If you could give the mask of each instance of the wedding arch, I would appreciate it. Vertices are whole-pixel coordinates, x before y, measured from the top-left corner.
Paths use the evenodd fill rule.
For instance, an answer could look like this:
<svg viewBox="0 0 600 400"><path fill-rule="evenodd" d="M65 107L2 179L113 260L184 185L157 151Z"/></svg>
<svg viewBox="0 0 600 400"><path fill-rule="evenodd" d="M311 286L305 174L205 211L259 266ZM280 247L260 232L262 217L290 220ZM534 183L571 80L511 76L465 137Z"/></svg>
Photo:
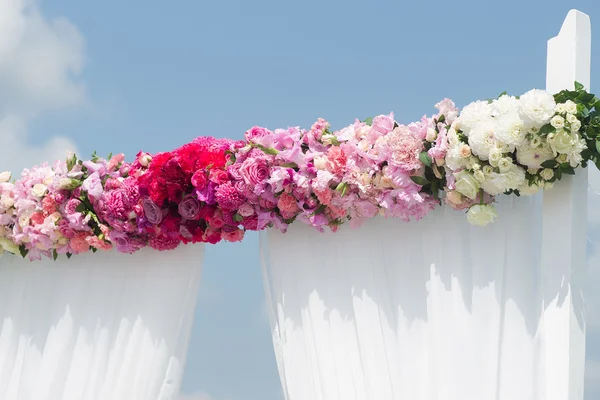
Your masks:
<svg viewBox="0 0 600 400"><path fill-rule="evenodd" d="M557 36L548 42L547 87L515 97L505 94L458 109L449 98L437 104L438 113L405 126L395 121L392 114L375 116L335 131L321 118L309 130L250 128L242 141L201 137L173 151L155 154L139 153L131 163L121 154L82 160L76 156L24 170L19 177L0 173L0 289L0 398L9 400L58 399L174 399L179 390L201 272L204 243L242 240L245 230L261 230L261 259L279 373L287 400L505 399L544 400L582 399L585 357L585 318L582 289L585 278L588 169L600 164L600 99L589 93L592 30L587 15L571 10Z"/></svg>

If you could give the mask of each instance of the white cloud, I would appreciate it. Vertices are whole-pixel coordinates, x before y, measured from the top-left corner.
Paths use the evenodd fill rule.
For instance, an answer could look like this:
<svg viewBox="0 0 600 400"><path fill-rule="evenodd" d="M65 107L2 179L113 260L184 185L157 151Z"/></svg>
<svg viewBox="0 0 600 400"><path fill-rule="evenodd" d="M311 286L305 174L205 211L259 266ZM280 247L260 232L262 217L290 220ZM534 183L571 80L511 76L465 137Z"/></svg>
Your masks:
<svg viewBox="0 0 600 400"><path fill-rule="evenodd" d="M17 176L22 168L65 157L67 150L74 150L74 144L65 138L47 138L45 143L30 144L27 140L27 126L29 121L41 113L71 106L83 105L87 101L85 86L79 79L84 63L84 40L78 29L65 18L47 19L41 14L35 0L0 0L0 170L12 170Z"/></svg>

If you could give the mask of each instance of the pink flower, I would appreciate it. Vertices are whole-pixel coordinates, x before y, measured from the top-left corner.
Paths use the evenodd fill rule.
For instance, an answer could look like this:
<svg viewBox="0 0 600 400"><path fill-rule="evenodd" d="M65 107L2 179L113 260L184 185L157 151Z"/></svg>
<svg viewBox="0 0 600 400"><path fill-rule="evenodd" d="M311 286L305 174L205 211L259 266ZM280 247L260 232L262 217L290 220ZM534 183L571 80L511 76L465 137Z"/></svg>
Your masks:
<svg viewBox="0 0 600 400"><path fill-rule="evenodd" d="M113 247L112 246L111 244L105 241L98 238L97 236L91 235L86 238L88 245L94 248L101 250L109 250Z"/></svg>
<svg viewBox="0 0 600 400"><path fill-rule="evenodd" d="M180 215L184 218L188 220L194 220L198 218L201 205L192 195L188 195L179 203L178 207L178 211Z"/></svg>
<svg viewBox="0 0 600 400"><path fill-rule="evenodd" d="M152 238L151 238L149 243L151 248L161 251L172 250L178 247L180 241L176 238L165 234L161 234Z"/></svg>
<svg viewBox="0 0 600 400"><path fill-rule="evenodd" d="M247 158L242 164L239 171L242 177L247 184L257 185L261 183L266 182L269 177L269 168L267 163L265 159L259 158Z"/></svg>
<svg viewBox="0 0 600 400"><path fill-rule="evenodd" d="M124 162L125 157L123 153L121 153L114 155L109 161L107 167L109 170L113 170L117 168L120 163Z"/></svg>
<svg viewBox="0 0 600 400"><path fill-rule="evenodd" d="M83 182L81 188L88 193L89 196L93 199L99 198L103 191L102 183L100 177L99 173L97 171L89 175Z"/></svg>
<svg viewBox="0 0 600 400"><path fill-rule="evenodd" d="M335 147L330 147L327 153L327 157L329 162L328 165L328 170L335 175L340 175L344 173L346 168L347 158L346 156L340 147L334 146Z"/></svg>
<svg viewBox="0 0 600 400"><path fill-rule="evenodd" d="M395 122L393 112L388 115L380 115L373 118L372 129L382 134L386 134L390 132L394 129Z"/></svg>
<svg viewBox="0 0 600 400"><path fill-rule="evenodd" d="M71 248L73 253L76 254L83 253L89 251L90 246L87 241L88 234L85 232L79 232L70 240L69 244Z"/></svg>
<svg viewBox="0 0 600 400"><path fill-rule="evenodd" d="M33 225L40 225L44 224L45 217L43 213L41 212L36 212L32 214L30 220L31 221Z"/></svg>
<svg viewBox="0 0 600 400"><path fill-rule="evenodd" d="M42 207L43 209L46 214L50 214L54 213L57 209L57 205L52 196L45 196L42 201Z"/></svg>
<svg viewBox="0 0 600 400"><path fill-rule="evenodd" d="M229 175L226 171L218 169L211 169L209 175L209 180L217 184L221 184L225 183L230 180L229 179Z"/></svg>
<svg viewBox="0 0 600 400"><path fill-rule="evenodd" d="M255 126L245 132L245 139L249 142L251 142L258 138L268 136L273 134L274 133L268 130L268 129L256 126Z"/></svg>
<svg viewBox="0 0 600 400"><path fill-rule="evenodd" d="M278 207L281 211L290 213L294 213L299 210L298 209L297 202L295 198L291 195L287 193L283 193L279 198L277 202Z"/></svg>
<svg viewBox="0 0 600 400"><path fill-rule="evenodd" d="M387 154L387 159L390 165L398 167L405 171L417 170L423 166L419 159L419 155L423 148L423 142L414 136L406 126L400 126L386 136L386 145L380 148L381 153Z"/></svg>
<svg viewBox="0 0 600 400"><path fill-rule="evenodd" d="M208 179L206 175L206 171L204 169L200 169L194 173L191 179L191 182L193 186L197 189L201 189L205 188L208 182Z"/></svg>
<svg viewBox="0 0 600 400"><path fill-rule="evenodd" d="M255 214L255 210L253 205L249 203L243 203L238 209L238 213L243 217L247 217L251 216Z"/></svg>
<svg viewBox="0 0 600 400"><path fill-rule="evenodd" d="M144 213L146 218L150 224L157 225L161 222L163 217L162 212L159 206L154 203L149 197L143 197L142 200L142 205Z"/></svg>
<svg viewBox="0 0 600 400"><path fill-rule="evenodd" d="M215 198L220 207L224 210L235 210L246 201L235 188L230 181L224 184L219 186L215 191Z"/></svg>
<svg viewBox="0 0 600 400"><path fill-rule="evenodd" d="M223 239L229 242L238 242L242 240L244 236L244 231L240 229L236 229L236 230L229 232L223 232L222 235Z"/></svg>

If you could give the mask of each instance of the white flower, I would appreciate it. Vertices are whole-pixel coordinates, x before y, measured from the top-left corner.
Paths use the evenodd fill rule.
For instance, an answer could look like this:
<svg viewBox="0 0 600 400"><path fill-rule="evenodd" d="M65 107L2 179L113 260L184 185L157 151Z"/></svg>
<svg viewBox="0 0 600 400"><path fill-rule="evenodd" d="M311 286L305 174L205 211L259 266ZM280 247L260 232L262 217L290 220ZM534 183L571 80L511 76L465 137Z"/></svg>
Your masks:
<svg viewBox="0 0 600 400"><path fill-rule="evenodd" d="M316 156L313 161L314 167L318 170L326 170L327 168L327 158L322 156Z"/></svg>
<svg viewBox="0 0 600 400"><path fill-rule="evenodd" d="M577 112L577 104L571 100L567 100L565 103L565 108L568 113L572 114L576 114Z"/></svg>
<svg viewBox="0 0 600 400"><path fill-rule="evenodd" d="M518 112L519 106L519 100L513 96L503 95L496 100L494 100L492 104L493 113L495 116Z"/></svg>
<svg viewBox="0 0 600 400"><path fill-rule="evenodd" d="M565 126L565 122L564 118L559 115L555 115L551 120L550 123L553 127L557 129L561 129Z"/></svg>
<svg viewBox="0 0 600 400"><path fill-rule="evenodd" d="M495 138L496 125L491 121L487 121L481 123L468 132L468 143L471 148L471 152L483 160L487 160L490 152L494 147L496 141Z"/></svg>
<svg viewBox="0 0 600 400"><path fill-rule="evenodd" d="M478 193L480 186L479 184L472 174L464 170L453 174L456 179L455 186L455 190L472 200L475 199Z"/></svg>
<svg viewBox="0 0 600 400"><path fill-rule="evenodd" d="M11 176L11 172L9 171L5 171L1 173L0 174L0 183L8 182L10 180Z"/></svg>
<svg viewBox="0 0 600 400"><path fill-rule="evenodd" d="M19 253L19 249L17 245L9 239L7 238L1 237L0 240L0 247L4 250L13 254L17 254Z"/></svg>
<svg viewBox="0 0 600 400"><path fill-rule="evenodd" d="M497 120L497 125L496 136L506 147L502 149L505 152L512 148L521 144L524 140L528 132L523 121L515 111L501 116Z"/></svg>
<svg viewBox="0 0 600 400"><path fill-rule="evenodd" d="M527 122L534 125L546 125L554 115L555 112L556 104L553 96L547 92L539 89L535 89L526 93L520 97L520 107L519 112L522 118Z"/></svg>
<svg viewBox="0 0 600 400"><path fill-rule="evenodd" d="M570 129L572 133L574 133L579 131L581 127L581 123L580 121L576 121L572 123L571 122Z"/></svg>
<svg viewBox="0 0 600 400"><path fill-rule="evenodd" d="M535 194L539 192L542 188L536 183L531 184L530 186L528 182L526 182L523 184L518 188L519 194L526 196L530 196Z"/></svg>
<svg viewBox="0 0 600 400"><path fill-rule="evenodd" d="M448 131L447 136L448 141L449 145L454 146L458 145L459 141L457 133L455 129L451 127Z"/></svg>
<svg viewBox="0 0 600 400"><path fill-rule="evenodd" d="M542 138L538 136L534 136L530 141L530 146L534 148L540 146L542 143Z"/></svg>
<svg viewBox="0 0 600 400"><path fill-rule="evenodd" d="M573 123L579 120L577 118L574 114L567 114L566 119L571 125Z"/></svg>
<svg viewBox="0 0 600 400"><path fill-rule="evenodd" d="M435 141L437 137L437 132L434 128L430 127L427 129L426 140L426 141L431 142Z"/></svg>
<svg viewBox="0 0 600 400"><path fill-rule="evenodd" d="M464 107L461 112L460 115L456 121L457 126L459 126L463 130L468 129L472 129L481 123L490 119L493 110L490 104L486 101L475 101Z"/></svg>
<svg viewBox="0 0 600 400"><path fill-rule="evenodd" d="M43 197L47 190L47 186L43 184L39 183L37 184L35 184L32 189L32 192L35 196L40 198Z"/></svg>
<svg viewBox="0 0 600 400"><path fill-rule="evenodd" d="M468 160L466 160L460 156L460 145L456 146L451 146L448 150L446 156L446 165L452 170L458 170L465 167Z"/></svg>
<svg viewBox="0 0 600 400"><path fill-rule="evenodd" d="M148 166L152 159L152 157L151 155L146 153L141 153L139 159L140 164L144 167L148 167Z"/></svg>
<svg viewBox="0 0 600 400"><path fill-rule="evenodd" d="M501 173L508 171L513 164L512 161L512 159L507 157L502 157L498 162L498 169L499 167Z"/></svg>
<svg viewBox="0 0 600 400"><path fill-rule="evenodd" d="M485 181L485 175L483 171L481 170L476 170L473 174L474 178L479 182L481 182Z"/></svg>
<svg viewBox="0 0 600 400"><path fill-rule="evenodd" d="M553 134L549 134L547 137L548 142L550 145L552 150L556 153L562 154L566 154L570 152L574 144L573 135L564 130L560 130Z"/></svg>
<svg viewBox="0 0 600 400"><path fill-rule="evenodd" d="M13 207L15 202L14 198L13 198L9 196L0 196L0 205L4 210L8 210L9 208Z"/></svg>
<svg viewBox="0 0 600 400"><path fill-rule="evenodd" d="M540 176L545 180L547 181L553 178L554 174L554 172L553 170L549 168L545 168L540 172Z"/></svg>
<svg viewBox="0 0 600 400"><path fill-rule="evenodd" d="M492 166L488 165L485 165L482 169L483 172L486 176L491 174L493 171L493 170Z"/></svg>
<svg viewBox="0 0 600 400"><path fill-rule="evenodd" d="M489 224L494 222L498 215L494 207L490 205L484 204L477 204L470 207L467 213L467 219L470 224L480 226L485 226Z"/></svg>
<svg viewBox="0 0 600 400"><path fill-rule="evenodd" d="M556 159L557 162L561 164L566 163L568 160L568 155L566 154L560 154Z"/></svg>
<svg viewBox="0 0 600 400"><path fill-rule="evenodd" d="M502 153L498 151L492 151L489 156L489 160L490 164L494 167L497 167L499 162L501 158L502 160Z"/></svg>
<svg viewBox="0 0 600 400"><path fill-rule="evenodd" d="M509 169L502 173L493 172L487 175L486 180L480 186L488 193L493 196L501 194L512 189L516 189L525 182L525 171L520 167L513 164Z"/></svg>
<svg viewBox="0 0 600 400"><path fill-rule="evenodd" d="M567 112L566 108L566 104L564 103L560 103L556 105L555 111L560 114L565 114Z"/></svg>
<svg viewBox="0 0 600 400"><path fill-rule="evenodd" d="M554 183L552 182L544 182L544 186L543 184L545 190L552 189L554 187Z"/></svg>
<svg viewBox="0 0 600 400"><path fill-rule="evenodd" d="M581 155L582 151L587 148L584 138L583 140L578 134L574 134L575 137L573 141L573 145L571 149L567 155L567 160L571 166L571 167L575 168L583 161L583 157Z"/></svg>
<svg viewBox="0 0 600 400"><path fill-rule="evenodd" d="M536 147L532 142L529 146L525 145L517 148L516 152L517 160L520 164L527 166L529 168L533 168L537 169L540 168L542 163L551 159L554 158L554 154L552 150L548 144L540 145Z"/></svg>

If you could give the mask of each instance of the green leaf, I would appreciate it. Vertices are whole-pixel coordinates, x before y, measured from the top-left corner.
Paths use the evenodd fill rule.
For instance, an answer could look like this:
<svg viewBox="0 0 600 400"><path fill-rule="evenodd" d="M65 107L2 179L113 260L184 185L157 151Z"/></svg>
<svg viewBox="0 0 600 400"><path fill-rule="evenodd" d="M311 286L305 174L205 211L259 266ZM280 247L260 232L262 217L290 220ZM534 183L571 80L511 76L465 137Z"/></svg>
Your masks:
<svg viewBox="0 0 600 400"><path fill-rule="evenodd" d="M547 124L542 127L539 132L539 135L544 135L555 131L555 129L551 124Z"/></svg>
<svg viewBox="0 0 600 400"><path fill-rule="evenodd" d="M446 115L440 115L440 116L437 121L438 123L442 123L445 122L446 117L444 116Z"/></svg>
<svg viewBox="0 0 600 400"><path fill-rule="evenodd" d="M282 167L295 169L299 167L298 166L296 163L291 162L289 163L285 163L280 166Z"/></svg>
<svg viewBox="0 0 600 400"><path fill-rule="evenodd" d="M58 254L56 249L53 249L53 260L56 261L58 257Z"/></svg>
<svg viewBox="0 0 600 400"><path fill-rule="evenodd" d="M567 169L563 169L563 173L566 174L571 175L575 175L575 172L573 168L565 168Z"/></svg>
<svg viewBox="0 0 600 400"><path fill-rule="evenodd" d="M596 150L599 154L600 152L600 140L596 140L595 144Z"/></svg>
<svg viewBox="0 0 600 400"><path fill-rule="evenodd" d="M423 186L431 182L428 181L428 180L423 177L419 176L411 176L410 179L417 184Z"/></svg>
<svg viewBox="0 0 600 400"><path fill-rule="evenodd" d="M422 151L419 155L419 159L422 163L428 167L431 167L432 165L432 160L431 158L426 151Z"/></svg>
<svg viewBox="0 0 600 400"><path fill-rule="evenodd" d="M68 259L70 259L72 255L72 253L68 252L67 251L66 255Z"/></svg>
<svg viewBox="0 0 600 400"><path fill-rule="evenodd" d="M239 215L241 214L236 213L234 216L234 220L237 222L239 222L243 221L243 216Z"/></svg>
<svg viewBox="0 0 600 400"><path fill-rule="evenodd" d="M501 94L499 94L497 98L499 99L501 97L505 95L507 95L507 91L502 92Z"/></svg>
<svg viewBox="0 0 600 400"><path fill-rule="evenodd" d="M541 164L541 167L546 168L553 168L557 166L558 164L559 163L555 160L547 160Z"/></svg>
<svg viewBox="0 0 600 400"><path fill-rule="evenodd" d="M373 117L368 117L370 118L366 118L363 122L368 125L371 126L373 121Z"/></svg>
<svg viewBox="0 0 600 400"><path fill-rule="evenodd" d="M575 90L577 91L584 90L584 85L576 81L575 80L574 87L575 85Z"/></svg>
<svg viewBox="0 0 600 400"><path fill-rule="evenodd" d="M262 145L258 144L252 144L253 146L258 148L264 152L266 154L272 155L276 155L280 152L273 148L268 148Z"/></svg>
<svg viewBox="0 0 600 400"><path fill-rule="evenodd" d="M21 256L24 258L25 258L29 251L25 246L26 245L22 244L19 247L19 251Z"/></svg>

